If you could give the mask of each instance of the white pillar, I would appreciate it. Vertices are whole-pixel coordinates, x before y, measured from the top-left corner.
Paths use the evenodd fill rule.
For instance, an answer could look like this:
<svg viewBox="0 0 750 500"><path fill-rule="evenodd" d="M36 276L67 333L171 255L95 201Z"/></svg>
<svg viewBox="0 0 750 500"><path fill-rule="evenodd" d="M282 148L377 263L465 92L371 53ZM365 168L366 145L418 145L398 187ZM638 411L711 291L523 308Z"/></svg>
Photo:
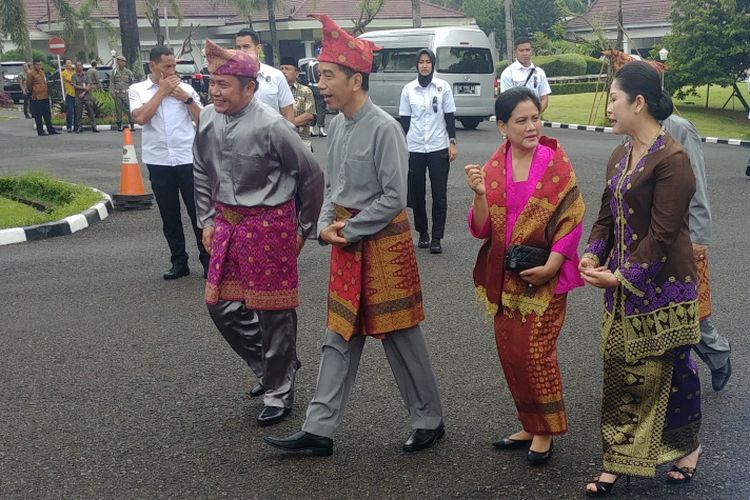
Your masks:
<svg viewBox="0 0 750 500"><path fill-rule="evenodd" d="M627 36L623 41L623 52L626 54L630 54L631 51L629 39L628 41Z"/></svg>
<svg viewBox="0 0 750 500"><path fill-rule="evenodd" d="M314 57L313 49L314 47L315 42L313 41L303 41L302 43L304 44L305 50L305 57L308 58Z"/></svg>

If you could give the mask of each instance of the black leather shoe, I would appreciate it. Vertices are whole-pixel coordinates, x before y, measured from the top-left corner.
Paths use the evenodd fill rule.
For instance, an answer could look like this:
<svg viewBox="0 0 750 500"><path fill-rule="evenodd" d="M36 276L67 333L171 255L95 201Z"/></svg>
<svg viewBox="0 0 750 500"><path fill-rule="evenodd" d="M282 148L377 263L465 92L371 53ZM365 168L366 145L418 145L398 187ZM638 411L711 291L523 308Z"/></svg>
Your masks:
<svg viewBox="0 0 750 500"><path fill-rule="evenodd" d="M93 133L99 133L99 130L95 127L93 127L92 130Z"/></svg>
<svg viewBox="0 0 750 500"><path fill-rule="evenodd" d="M264 394L266 390L264 386L260 383L257 383L248 393L249 397L251 398L255 398Z"/></svg>
<svg viewBox="0 0 750 500"><path fill-rule="evenodd" d="M428 234L426 233L420 233L418 242L417 247L420 248L428 248L430 244L430 239Z"/></svg>
<svg viewBox="0 0 750 500"><path fill-rule="evenodd" d="M540 465L545 463L551 458L553 449L553 442L551 441L549 447L547 451L542 453L529 450L527 457L527 461L532 465Z"/></svg>
<svg viewBox="0 0 750 500"><path fill-rule="evenodd" d="M169 270L162 275L165 280L172 280L187 276L190 274L189 268L186 266L174 266Z"/></svg>
<svg viewBox="0 0 750 500"><path fill-rule="evenodd" d="M746 176L750 177L750 164L749 164L746 169L746 173L745 171Z"/></svg>
<svg viewBox="0 0 750 500"><path fill-rule="evenodd" d="M415 429L403 445L403 450L406 452L413 452L422 450L433 446L445 435L444 426L442 422L437 429Z"/></svg>
<svg viewBox="0 0 750 500"><path fill-rule="evenodd" d="M728 359L724 367L716 370L712 370L712 386L713 390L717 392L722 390L725 386L729 379L732 373L731 361Z"/></svg>
<svg viewBox="0 0 750 500"><path fill-rule="evenodd" d="M48 135L58 135L61 134L54 129L50 129L52 130L48 131Z"/></svg>
<svg viewBox="0 0 750 500"><path fill-rule="evenodd" d="M265 406L256 419L260 426L269 426L281 422L286 419L290 412L290 408Z"/></svg>
<svg viewBox="0 0 750 500"><path fill-rule="evenodd" d="M530 447L532 440L516 440L509 437L511 436L505 436L499 440L492 443L493 447L503 450L518 449L524 448L527 449Z"/></svg>
<svg viewBox="0 0 750 500"><path fill-rule="evenodd" d="M330 456L333 452L333 439L316 435L304 431L300 431L285 438L278 438L269 436L264 438L264 442L269 445L288 453L302 454L309 453L316 456Z"/></svg>
<svg viewBox="0 0 750 500"><path fill-rule="evenodd" d="M441 246L440 239L433 239L431 243L430 244L429 249L430 253L435 254L441 254L442 252L442 248Z"/></svg>

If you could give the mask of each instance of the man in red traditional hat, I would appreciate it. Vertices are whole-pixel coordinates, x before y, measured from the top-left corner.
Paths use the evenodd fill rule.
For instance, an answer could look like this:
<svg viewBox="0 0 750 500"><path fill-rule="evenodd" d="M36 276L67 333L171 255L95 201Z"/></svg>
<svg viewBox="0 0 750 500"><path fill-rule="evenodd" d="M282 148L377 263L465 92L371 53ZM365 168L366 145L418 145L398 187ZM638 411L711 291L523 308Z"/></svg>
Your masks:
<svg viewBox="0 0 750 500"><path fill-rule="evenodd" d="M318 58L320 74L319 89L329 108L341 111L332 121L330 127L324 204L317 228L319 240L332 246L328 301L327 331L323 347L316 392L309 406L302 430L285 438L266 437L264 442L287 452L303 452L329 456L333 450L333 437L343 418L343 412L352 390L366 336L380 338L409 414L412 432L402 448L409 453L433 446L444 434L441 404L436 381L419 323L424 319L419 274L406 210L408 153L403 133L398 123L369 100L368 89L374 44L354 38L325 15L311 14L323 23L322 51Z"/></svg>
<svg viewBox="0 0 750 500"><path fill-rule="evenodd" d="M259 64L256 55L222 48L207 39L205 51L211 77L209 90L213 103L202 111L193 149L195 195L199 226L203 228L203 243L211 253L205 295L212 320L231 347L251 368L260 381L250 395L264 395L264 408L257 418L259 425L271 425L284 420L292 407L295 375L300 365L296 353L298 290L297 258L306 237L314 235L323 197L323 172L296 132L282 116L254 99Z"/></svg>

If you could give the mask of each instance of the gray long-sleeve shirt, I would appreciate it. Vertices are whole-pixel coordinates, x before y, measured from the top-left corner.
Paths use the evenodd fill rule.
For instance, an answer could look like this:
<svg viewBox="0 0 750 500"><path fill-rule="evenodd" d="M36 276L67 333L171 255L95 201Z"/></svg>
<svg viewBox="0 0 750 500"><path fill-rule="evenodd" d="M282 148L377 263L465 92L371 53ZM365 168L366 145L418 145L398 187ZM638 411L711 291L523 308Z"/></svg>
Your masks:
<svg viewBox="0 0 750 500"><path fill-rule="evenodd" d="M408 165L408 151L402 130L398 122L368 99L351 120L341 114L337 115L328 126L329 142L325 181L325 196L317 228L318 234L335 220L334 204L359 211L357 215L348 220L341 234L350 243L356 242L383 229L406 205Z"/></svg>
<svg viewBox="0 0 750 500"><path fill-rule="evenodd" d="M323 173L317 162L289 122L265 104L253 99L244 109L233 115L226 115L216 112L212 104L202 110L193 148L195 201L199 227L212 226L215 213L214 202L246 207L277 206L295 198L297 205L299 233L306 237L313 237L323 198Z"/></svg>
<svg viewBox="0 0 750 500"><path fill-rule="evenodd" d="M689 210L689 220L690 238L693 243L705 245L711 245L711 215L708 198L705 164L702 146L701 137L691 122L673 114L661 123L672 137L683 146L688 155L695 178L696 184L695 194L691 200Z"/></svg>

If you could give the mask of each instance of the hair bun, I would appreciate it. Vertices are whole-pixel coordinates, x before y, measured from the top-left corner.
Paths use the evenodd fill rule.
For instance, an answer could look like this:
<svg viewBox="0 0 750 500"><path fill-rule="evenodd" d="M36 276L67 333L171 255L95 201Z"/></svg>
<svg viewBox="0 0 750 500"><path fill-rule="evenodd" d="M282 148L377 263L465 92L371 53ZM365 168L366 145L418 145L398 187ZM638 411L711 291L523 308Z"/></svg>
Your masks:
<svg viewBox="0 0 750 500"><path fill-rule="evenodd" d="M662 93L659 99L656 110L654 110L654 118L661 121L669 117L673 113L674 109L673 103L670 95L664 90L662 90Z"/></svg>

